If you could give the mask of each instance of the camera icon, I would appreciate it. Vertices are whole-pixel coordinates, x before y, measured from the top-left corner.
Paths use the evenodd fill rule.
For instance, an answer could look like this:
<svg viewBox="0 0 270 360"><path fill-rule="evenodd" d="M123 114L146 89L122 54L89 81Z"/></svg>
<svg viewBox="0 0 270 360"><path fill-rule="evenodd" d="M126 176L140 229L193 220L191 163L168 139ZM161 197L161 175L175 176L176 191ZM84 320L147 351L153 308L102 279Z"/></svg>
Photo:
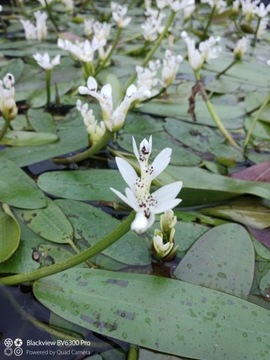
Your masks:
<svg viewBox="0 0 270 360"><path fill-rule="evenodd" d="M22 339L18 338L17 337L14 341L14 346L19 347L21 347L23 343Z"/></svg>
<svg viewBox="0 0 270 360"><path fill-rule="evenodd" d="M4 346L5 344L6 348L8 348L12 347L13 343L13 340L10 338L6 338L4 341Z"/></svg>

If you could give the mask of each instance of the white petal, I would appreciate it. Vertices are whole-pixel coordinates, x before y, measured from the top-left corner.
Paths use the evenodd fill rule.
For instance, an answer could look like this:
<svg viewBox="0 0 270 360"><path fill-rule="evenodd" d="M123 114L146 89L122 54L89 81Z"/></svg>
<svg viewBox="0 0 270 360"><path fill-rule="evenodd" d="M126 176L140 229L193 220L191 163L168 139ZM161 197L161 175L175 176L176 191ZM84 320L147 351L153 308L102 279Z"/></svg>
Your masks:
<svg viewBox="0 0 270 360"><path fill-rule="evenodd" d="M128 199L131 205L130 205L136 212L140 212L141 210L138 204L137 199L134 193L130 188L126 188L125 191L126 196Z"/></svg>
<svg viewBox="0 0 270 360"><path fill-rule="evenodd" d="M158 204L161 203L165 203L163 202L169 201L173 199L177 196L181 189L183 184L181 183L183 182L179 181L177 182L176 182L163 186L154 192L153 195L157 200Z"/></svg>
<svg viewBox="0 0 270 360"><path fill-rule="evenodd" d="M119 157L116 157L115 160L118 168L123 178L129 187L133 190L134 188L135 182L137 178L138 177L136 172L132 166L125 160Z"/></svg>
<svg viewBox="0 0 270 360"><path fill-rule="evenodd" d="M89 77L87 81L87 86L90 91L97 91L97 88L98 86L96 81L95 78L91 77Z"/></svg>
<svg viewBox="0 0 270 360"><path fill-rule="evenodd" d="M152 210L153 214L157 214L162 213L173 208L179 204L182 200L180 199L172 199L174 200L169 200L164 202L158 203L158 205Z"/></svg>
<svg viewBox="0 0 270 360"><path fill-rule="evenodd" d="M106 98L111 98L112 96L112 88L110 84L107 84L103 86L101 90L101 94Z"/></svg>
<svg viewBox="0 0 270 360"><path fill-rule="evenodd" d="M139 157L140 158L136 142L134 138L135 137L132 137L133 151L139 163L140 161Z"/></svg>
<svg viewBox="0 0 270 360"><path fill-rule="evenodd" d="M87 87L83 86L79 86L78 90L81 95L89 95L90 93L89 89Z"/></svg>
<svg viewBox="0 0 270 360"><path fill-rule="evenodd" d="M131 207L132 207L132 205L128 198L122 194L122 193L115 189L110 187L110 190L114 192L121 200Z"/></svg>
<svg viewBox="0 0 270 360"><path fill-rule="evenodd" d="M168 165L171 159L171 157L172 149L168 148L165 148L157 155L152 164L154 171L151 177L151 179L153 179L157 177Z"/></svg>
<svg viewBox="0 0 270 360"><path fill-rule="evenodd" d="M137 89L135 85L133 84L132 84L127 88L126 95L126 96L130 97L135 93L137 92Z"/></svg>

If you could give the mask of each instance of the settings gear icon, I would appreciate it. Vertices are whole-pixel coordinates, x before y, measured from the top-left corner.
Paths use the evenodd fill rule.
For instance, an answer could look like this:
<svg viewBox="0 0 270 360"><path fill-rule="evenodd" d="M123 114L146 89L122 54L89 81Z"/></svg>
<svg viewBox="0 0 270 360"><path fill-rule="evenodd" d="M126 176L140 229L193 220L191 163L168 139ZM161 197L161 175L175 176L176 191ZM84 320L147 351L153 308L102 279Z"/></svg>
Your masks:
<svg viewBox="0 0 270 360"><path fill-rule="evenodd" d="M22 346L23 342L22 339L18 338L17 337L14 341L14 345L17 347L18 347Z"/></svg>
<svg viewBox="0 0 270 360"><path fill-rule="evenodd" d="M4 345L8 348L10 348L13 344L13 340L10 338L6 338L4 341Z"/></svg>

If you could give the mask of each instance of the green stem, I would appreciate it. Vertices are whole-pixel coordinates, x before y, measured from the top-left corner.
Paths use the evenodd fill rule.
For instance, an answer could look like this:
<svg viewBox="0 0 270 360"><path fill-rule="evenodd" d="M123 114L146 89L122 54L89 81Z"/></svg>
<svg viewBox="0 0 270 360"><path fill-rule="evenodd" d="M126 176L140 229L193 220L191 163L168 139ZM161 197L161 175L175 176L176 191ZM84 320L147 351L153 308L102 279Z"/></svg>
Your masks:
<svg viewBox="0 0 270 360"><path fill-rule="evenodd" d="M137 360L139 359L139 355L138 348L136 345L131 344L128 352L127 359L128 360Z"/></svg>
<svg viewBox="0 0 270 360"><path fill-rule="evenodd" d="M203 33L202 38L203 40L207 38L208 30L210 26L213 19L213 17L216 11L216 6L213 6L212 10L209 16L208 21Z"/></svg>
<svg viewBox="0 0 270 360"><path fill-rule="evenodd" d="M208 110L217 127L226 139L231 145L235 147L239 147L238 145L227 130L226 129L223 124L216 112L210 100L209 99L202 83L199 70L195 70L195 76L201 93L206 104Z"/></svg>
<svg viewBox="0 0 270 360"><path fill-rule="evenodd" d="M0 142L6 133L9 127L9 120L7 120L4 116L4 123L3 127L0 132Z"/></svg>
<svg viewBox="0 0 270 360"><path fill-rule="evenodd" d="M84 62L82 63L83 69L83 76L86 81L88 78L88 77L96 75L95 74L95 70L92 62Z"/></svg>
<svg viewBox="0 0 270 360"><path fill-rule="evenodd" d="M252 44L255 48L256 44L258 38L258 34L259 28L261 22L261 18L259 16L255 32L254 38L252 42Z"/></svg>
<svg viewBox="0 0 270 360"><path fill-rule="evenodd" d="M47 103L47 107L51 106L50 105L51 97L51 70L49 69L47 70L46 71L46 87Z"/></svg>
<svg viewBox="0 0 270 360"><path fill-rule="evenodd" d="M103 69L104 69L106 65L110 59L119 41L120 37L121 34L123 29L122 27L118 27L117 30L114 40L114 41L110 50L106 57L101 63L98 67L96 73L98 73Z"/></svg>
<svg viewBox="0 0 270 360"><path fill-rule="evenodd" d="M216 75L216 78L218 78L223 75L231 68L237 63L237 60L234 59L226 68Z"/></svg>
<svg viewBox="0 0 270 360"><path fill-rule="evenodd" d="M81 263L98 254L113 244L123 236L130 230L130 226L135 217L135 213L133 210L128 217L111 232L92 246L79 254L73 256L65 260L52 265L41 268L28 273L13 275L1 278L0 279L0 285L14 285L36 280L41 278L55 274L68 269L77 265Z"/></svg>
<svg viewBox="0 0 270 360"><path fill-rule="evenodd" d="M270 92L266 97L261 106L260 107L258 112L254 118L252 123L249 129L246 137L244 143L244 148L245 150L248 144L249 144L250 138L252 134L254 128L263 110L267 105L270 101Z"/></svg>
<svg viewBox="0 0 270 360"><path fill-rule="evenodd" d="M55 158L52 160L56 163L61 164L69 164L79 162L85 160L104 148L105 148L111 138L113 133L108 131L105 132L105 133L98 143L96 143L88 149L87 150L83 152L67 158Z"/></svg>
<svg viewBox="0 0 270 360"><path fill-rule="evenodd" d="M176 13L173 11L171 11L168 21L163 31L159 36L152 48L148 53L144 59L141 65L143 67L145 67L151 59L153 55L157 49L160 45L162 41L166 35L170 27L174 20ZM126 89L133 83L137 76L137 75L135 72L128 80L125 87Z"/></svg>
<svg viewBox="0 0 270 360"><path fill-rule="evenodd" d="M58 31L59 33L59 29L53 17L51 10L51 5L48 4L46 0L45 1L45 8L48 15L48 17L51 21L57 33Z"/></svg>

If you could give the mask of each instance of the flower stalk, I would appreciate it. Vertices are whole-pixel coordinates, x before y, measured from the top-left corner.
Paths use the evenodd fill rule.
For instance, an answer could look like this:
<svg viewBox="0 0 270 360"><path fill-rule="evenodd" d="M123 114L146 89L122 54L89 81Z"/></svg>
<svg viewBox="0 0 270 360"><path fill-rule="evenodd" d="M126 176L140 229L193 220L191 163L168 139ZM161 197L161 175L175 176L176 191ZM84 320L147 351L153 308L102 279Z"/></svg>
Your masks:
<svg viewBox="0 0 270 360"><path fill-rule="evenodd" d="M47 105L48 109L50 107L51 95L51 69L48 69L44 72L46 73L45 77L46 75L46 87Z"/></svg>
<svg viewBox="0 0 270 360"><path fill-rule="evenodd" d="M106 64L109 62L116 47L119 41L121 33L122 33L123 28L118 26L117 29L117 30L112 46L109 52L106 57L97 68L96 70L96 74L98 74L101 70L105 68Z"/></svg>
<svg viewBox="0 0 270 360"><path fill-rule="evenodd" d="M99 141L92 146L88 149L78 154L65 158L54 158L53 161L58 164L68 164L80 162L94 155L98 152L105 148L109 141L112 137L113 133L107 130Z"/></svg>
<svg viewBox="0 0 270 360"><path fill-rule="evenodd" d="M244 143L244 149L245 151L250 141L251 136L255 126L258 120L259 119L262 112L267 105L270 101L270 92L265 98L263 102L258 111L258 112L254 118L246 136Z"/></svg>
<svg viewBox="0 0 270 360"><path fill-rule="evenodd" d="M135 213L131 212L129 216L118 226L115 229L89 248L65 260L52 265L48 266L23 274L18 274L0 278L0 285L15 285L27 282L32 281L55 274L68 269L84 262L90 258L100 253L113 244L128 232L131 224L135 217Z"/></svg>

